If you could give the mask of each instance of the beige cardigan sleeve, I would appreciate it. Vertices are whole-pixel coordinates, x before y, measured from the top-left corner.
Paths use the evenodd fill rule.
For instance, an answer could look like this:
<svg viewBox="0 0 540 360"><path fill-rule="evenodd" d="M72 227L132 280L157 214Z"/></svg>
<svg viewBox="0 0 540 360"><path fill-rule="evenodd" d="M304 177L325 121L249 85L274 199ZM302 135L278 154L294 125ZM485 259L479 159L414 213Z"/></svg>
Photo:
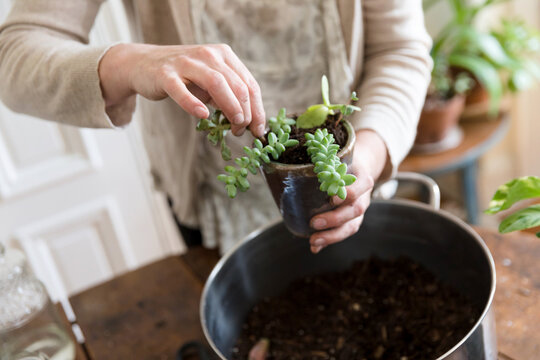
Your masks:
<svg viewBox="0 0 540 360"><path fill-rule="evenodd" d="M400 162L405 158L415 139L417 123L430 79L430 72L432 64L429 52L431 45L431 40L425 29L421 0L362 0L362 8L364 23L364 55L363 74L357 92L359 96L358 104L363 109L352 119L356 129L371 129L378 133L387 145L392 167L388 166L383 177L387 177L391 171L395 172Z"/></svg>
<svg viewBox="0 0 540 360"><path fill-rule="evenodd" d="M16 0L6 21L0 28L0 99L12 110L47 119L73 125L88 127L114 127L106 113L98 75L98 63L108 47L93 47L88 45L88 36L102 1L96 0Z"/></svg>

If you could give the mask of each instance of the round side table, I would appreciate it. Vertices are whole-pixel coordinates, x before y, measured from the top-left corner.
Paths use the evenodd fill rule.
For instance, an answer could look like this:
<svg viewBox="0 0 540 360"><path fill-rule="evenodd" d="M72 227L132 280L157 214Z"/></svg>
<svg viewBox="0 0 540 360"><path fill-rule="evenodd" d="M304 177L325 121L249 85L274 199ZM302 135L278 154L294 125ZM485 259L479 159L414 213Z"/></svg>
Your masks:
<svg viewBox="0 0 540 360"><path fill-rule="evenodd" d="M471 121L460 123L464 135L462 143L457 147L453 149L435 154L409 154L402 163L399 168L400 171L407 171L423 173L429 176L435 176L444 174L455 171L460 171L468 222L472 224L477 224L479 211L477 189L477 170L479 157L503 139L509 128L510 120L508 114L503 114L495 119L486 119L482 121Z"/></svg>

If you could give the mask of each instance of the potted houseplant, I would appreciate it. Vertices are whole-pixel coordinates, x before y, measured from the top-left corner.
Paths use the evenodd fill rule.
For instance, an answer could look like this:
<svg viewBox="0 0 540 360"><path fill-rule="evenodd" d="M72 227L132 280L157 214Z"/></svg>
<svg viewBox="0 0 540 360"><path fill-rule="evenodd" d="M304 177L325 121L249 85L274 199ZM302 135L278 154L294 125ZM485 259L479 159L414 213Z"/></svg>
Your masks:
<svg viewBox="0 0 540 360"><path fill-rule="evenodd" d="M496 115L500 109L502 97L506 93L514 93L530 87L534 81L540 79L540 68L538 62L540 37L537 31L525 25L524 21L516 20L502 20L500 28L490 31L481 31L474 25L479 14L496 4L502 3L509 0L485 0L472 4L465 0L453 0L448 2L452 12L452 16L449 22L434 39L432 54L434 59L443 54L447 59L454 72L467 71L475 81L475 85L468 94L466 106L479 106L483 109L487 108L490 115ZM441 0L426 0L424 4L425 10Z"/></svg>
<svg viewBox="0 0 540 360"><path fill-rule="evenodd" d="M470 89L472 80L465 71L456 73L452 72L448 64L448 60L443 54L439 54L434 60L434 66L432 72L432 78L420 118L417 131L417 136L415 140L415 151L419 151L423 149L431 149L441 151L453 147L459 143L460 139L458 136L455 141L446 141L457 128L460 116L463 110L465 102L465 92Z"/></svg>
<svg viewBox="0 0 540 360"><path fill-rule="evenodd" d="M244 147L245 156L234 159L234 165L225 166L225 173L218 176L218 180L224 183L229 197L234 198L238 191L244 192L249 189L248 173L257 174L260 167L276 202L290 231L297 236L308 237L313 231L308 223L312 216L332 209L330 198L335 195L345 200L347 194L345 188L356 180L355 176L347 173L347 165L351 163L355 138L354 130L351 124L343 118L361 109L349 104L330 104L328 79L323 75L321 82L321 88L323 103L310 106L303 114L288 117L283 107L276 116L269 119L269 130L263 138L255 139L252 148ZM222 156L226 161L231 160L231 154L224 137L230 128L230 123L217 109L209 119L201 119L196 128L201 131L208 131L208 140L221 147ZM351 100L357 100L354 91L351 95Z"/></svg>
<svg viewBox="0 0 540 360"><path fill-rule="evenodd" d="M515 204L523 200L536 198L540 198L540 177L528 176L514 179L499 187L492 199L486 212L489 214L495 214L503 211L509 209ZM532 228L540 226L540 204L535 204L516 211L504 218L500 224L499 229L500 233L505 233ZM540 238L540 231L536 235Z"/></svg>

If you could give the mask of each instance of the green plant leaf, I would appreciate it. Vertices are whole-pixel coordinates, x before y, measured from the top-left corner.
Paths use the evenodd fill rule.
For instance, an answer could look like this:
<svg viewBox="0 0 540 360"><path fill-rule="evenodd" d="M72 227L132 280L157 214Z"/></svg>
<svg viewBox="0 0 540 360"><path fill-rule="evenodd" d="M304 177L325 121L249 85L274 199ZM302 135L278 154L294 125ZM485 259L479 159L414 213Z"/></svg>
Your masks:
<svg viewBox="0 0 540 360"><path fill-rule="evenodd" d="M328 107L322 104L317 104L319 105L314 105L309 107L304 113L300 115L296 121L296 126L299 128L307 129L321 126L326 120L328 116L329 112Z"/></svg>
<svg viewBox="0 0 540 360"><path fill-rule="evenodd" d="M459 54L453 54L449 56L448 60L451 65L462 68L471 72L486 89L488 91L490 98L490 114L494 115L498 113L503 90L502 84L499 75L494 66L484 59L473 55Z"/></svg>
<svg viewBox="0 0 540 360"><path fill-rule="evenodd" d="M227 193L230 198L234 198L235 197L237 193L237 189L235 185L229 185L231 184L227 185L226 184L226 189Z"/></svg>
<svg viewBox="0 0 540 360"><path fill-rule="evenodd" d="M329 93L329 85L328 78L325 76L327 75L323 75L321 79L321 90L323 102L327 107L330 106Z"/></svg>
<svg viewBox="0 0 540 360"><path fill-rule="evenodd" d="M517 69L519 70L514 71L511 76L509 80L509 89L513 92L517 92L528 89L532 86L533 82L533 75L528 72L522 69Z"/></svg>
<svg viewBox="0 0 540 360"><path fill-rule="evenodd" d="M507 209L517 202L526 199L540 197L540 177L529 176L511 180L511 181L499 187L490 202L489 207L485 212L489 214L494 214Z"/></svg>
<svg viewBox="0 0 540 360"><path fill-rule="evenodd" d="M507 54L496 37L490 34L481 32L471 27L468 27L462 32L467 40L479 49L482 54L493 63L500 67L512 67L514 64L512 59Z"/></svg>
<svg viewBox="0 0 540 360"><path fill-rule="evenodd" d="M226 183L227 181L228 176L224 174L221 174L217 176L217 179L222 182Z"/></svg>
<svg viewBox="0 0 540 360"><path fill-rule="evenodd" d="M347 174L343 176L343 180L345 181L345 185L348 186L355 182L356 178L355 176L350 174Z"/></svg>
<svg viewBox="0 0 540 360"><path fill-rule="evenodd" d="M231 150L226 144L224 140L222 140L221 145L221 153L223 160L228 161L231 159Z"/></svg>
<svg viewBox="0 0 540 360"><path fill-rule="evenodd" d="M345 188L341 186L340 188L339 186L339 189L337 193L337 195L340 199L345 200L347 195L347 192Z"/></svg>
<svg viewBox="0 0 540 360"><path fill-rule="evenodd" d="M498 230L502 233L506 233L514 231L526 229L538 226L540 226L540 205L534 205L527 208L520 210L504 219L501 223Z"/></svg>
<svg viewBox="0 0 540 360"><path fill-rule="evenodd" d="M339 189L339 185L336 183L331 183L327 191L329 196L335 196L337 193Z"/></svg>

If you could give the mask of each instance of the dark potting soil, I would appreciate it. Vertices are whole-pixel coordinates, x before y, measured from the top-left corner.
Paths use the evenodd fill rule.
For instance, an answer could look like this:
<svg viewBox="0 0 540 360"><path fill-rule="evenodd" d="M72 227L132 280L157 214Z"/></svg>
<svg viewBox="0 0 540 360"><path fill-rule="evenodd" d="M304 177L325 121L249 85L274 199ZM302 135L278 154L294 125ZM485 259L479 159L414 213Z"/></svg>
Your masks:
<svg viewBox="0 0 540 360"><path fill-rule="evenodd" d="M452 347L464 337L481 314L480 306L473 304L451 287L440 282L432 273L409 258L401 257L394 260L384 260L374 257L367 260L356 262L350 270L339 273L329 273L303 278L294 282L278 297L265 299L254 306L244 322L242 332L233 349L232 359L247 360L250 349L263 337L270 340L269 352L266 359L333 359L337 360L350 359L434 360Z"/></svg>
<svg viewBox="0 0 540 360"><path fill-rule="evenodd" d="M280 156L279 161L280 163L291 164L310 164L311 162L310 156L307 153L307 149L304 145L306 141L305 136L306 133L314 133L319 128L305 129L298 128L292 125L291 129L290 138L298 140L299 144L296 146L286 149L284 153ZM339 117L339 112L335 115L329 115L326 122L320 128L325 128L334 135L335 142L340 145L340 150L347 143L348 137L346 129L341 121L337 121Z"/></svg>

